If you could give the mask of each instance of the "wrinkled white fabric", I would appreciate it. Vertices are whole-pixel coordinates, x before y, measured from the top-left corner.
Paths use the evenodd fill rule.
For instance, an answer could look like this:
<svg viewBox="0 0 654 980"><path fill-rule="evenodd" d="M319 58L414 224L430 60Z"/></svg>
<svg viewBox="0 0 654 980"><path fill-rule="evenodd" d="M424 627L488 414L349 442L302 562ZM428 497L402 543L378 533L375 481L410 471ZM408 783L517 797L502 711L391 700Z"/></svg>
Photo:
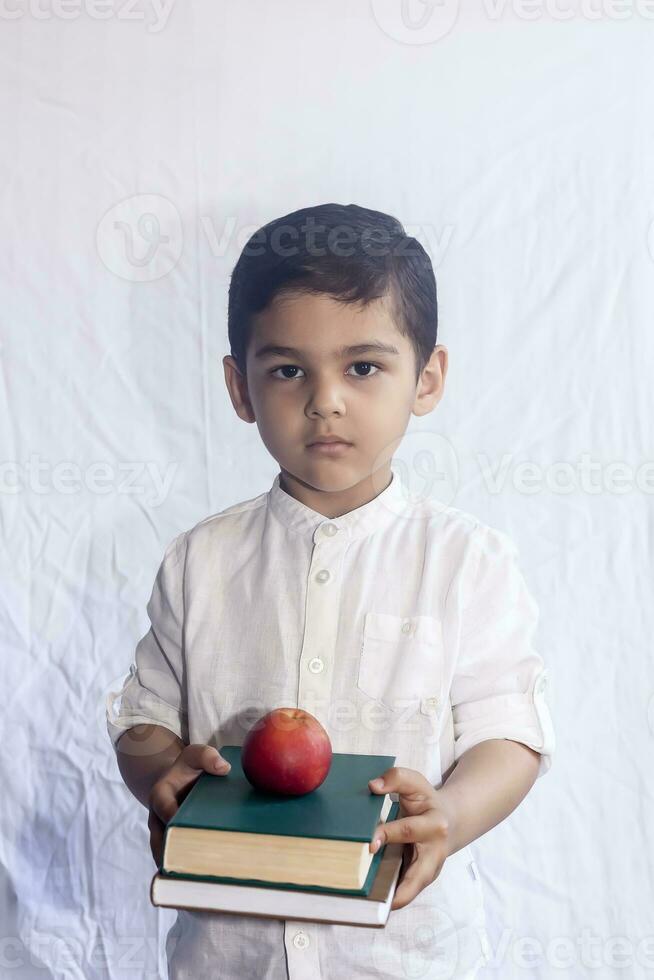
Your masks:
<svg viewBox="0 0 654 980"><path fill-rule="evenodd" d="M151 626L136 648L135 661L120 692L107 698L107 724L114 746L125 729L141 723L162 724L190 743L242 744L247 728L263 713L281 706L299 706L315 715L329 732L334 751L395 755L397 765L419 770L435 787L463 752L486 738L508 738L525 743L540 752L541 774L549 768L555 740L545 698L546 671L532 643L539 612L518 568L516 549L507 535L431 498L412 498L396 473L371 501L330 520L282 490L278 473L269 492L232 506L179 534L167 548L147 607ZM171 980L199 976L204 963L225 977L260 976L336 980L342 976L364 977L374 964L374 976L404 978L405 959L419 957L425 978L466 977L485 961L486 941L481 884L469 848L464 848L445 863L447 870L412 903L393 912L384 931L320 923L249 921L227 914L181 912L169 944Z"/></svg>
<svg viewBox="0 0 654 980"><path fill-rule="evenodd" d="M492 956L483 980L640 980L654 974L652 752L654 745L652 426L654 174L652 29L645 0L549 0L539 3L297 0L232 3L150 4L8 0L0 29L1 196L0 337L2 732L0 815L0 969L11 980L136 980L165 975L164 938L176 914L149 905L150 857L144 812L121 781L106 735L104 694L118 688L148 623L145 606L167 542L205 516L270 488L276 469L255 428L236 418L225 390L221 359L228 351L226 317L228 280L246 237L271 218L319 201L353 202L395 213L426 247L434 264L440 299L439 339L451 352L445 396L431 417L412 418L398 453L420 486L416 448L450 445L458 465L449 501L508 533L519 546L522 571L541 608L537 642L550 668L549 700L557 734L557 762L512 816L472 846L483 877ZM458 19L448 34L435 42L429 27L458 6ZM579 469L584 456L594 469L587 481ZM29 479L31 457L45 468Z"/></svg>

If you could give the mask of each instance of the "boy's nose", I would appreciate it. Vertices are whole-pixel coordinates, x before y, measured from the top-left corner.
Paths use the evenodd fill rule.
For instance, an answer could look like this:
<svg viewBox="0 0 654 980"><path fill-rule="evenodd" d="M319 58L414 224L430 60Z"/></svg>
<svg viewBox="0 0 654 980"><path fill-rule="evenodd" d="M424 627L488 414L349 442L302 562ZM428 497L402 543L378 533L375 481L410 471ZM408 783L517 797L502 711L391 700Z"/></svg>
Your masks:
<svg viewBox="0 0 654 980"><path fill-rule="evenodd" d="M327 419L335 413L341 415L344 411L344 400L342 395L333 387L328 390L322 389L312 394L307 404L307 409L306 413L309 417Z"/></svg>

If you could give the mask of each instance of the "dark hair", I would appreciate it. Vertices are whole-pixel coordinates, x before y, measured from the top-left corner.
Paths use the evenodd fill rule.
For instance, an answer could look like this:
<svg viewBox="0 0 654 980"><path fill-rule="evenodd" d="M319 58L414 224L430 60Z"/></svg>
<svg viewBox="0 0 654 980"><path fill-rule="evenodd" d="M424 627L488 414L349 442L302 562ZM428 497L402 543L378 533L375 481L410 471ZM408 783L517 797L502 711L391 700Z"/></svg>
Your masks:
<svg viewBox="0 0 654 980"><path fill-rule="evenodd" d="M251 336L251 316L264 310L275 297L282 293L325 293L343 302L365 304L388 295L394 321L400 333L409 337L416 354L416 383L435 346L438 322L436 282L430 258L420 243L406 233L400 221L385 213L350 204L328 203L298 210L269 222L252 235L244 247L231 275L228 305L228 336L232 355L245 375L246 354Z"/></svg>

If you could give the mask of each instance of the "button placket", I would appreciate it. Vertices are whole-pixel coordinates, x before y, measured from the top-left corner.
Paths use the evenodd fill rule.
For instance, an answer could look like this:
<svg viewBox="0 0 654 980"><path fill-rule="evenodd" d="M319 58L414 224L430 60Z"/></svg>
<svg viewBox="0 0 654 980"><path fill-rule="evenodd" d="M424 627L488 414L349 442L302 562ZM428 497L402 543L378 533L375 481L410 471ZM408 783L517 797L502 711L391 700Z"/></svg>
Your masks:
<svg viewBox="0 0 654 980"><path fill-rule="evenodd" d="M318 925L313 927L302 921L287 919L284 924L284 937L288 969L289 980L315 980L321 976L317 944L317 933Z"/></svg>
<svg viewBox="0 0 654 980"><path fill-rule="evenodd" d="M300 662L298 689L298 705L316 716L324 726L328 728L328 711L331 698L332 677L337 631L340 594L339 584L343 557L348 538L347 532L334 524L329 523L318 526L314 534L314 546L308 575L305 614L305 625Z"/></svg>

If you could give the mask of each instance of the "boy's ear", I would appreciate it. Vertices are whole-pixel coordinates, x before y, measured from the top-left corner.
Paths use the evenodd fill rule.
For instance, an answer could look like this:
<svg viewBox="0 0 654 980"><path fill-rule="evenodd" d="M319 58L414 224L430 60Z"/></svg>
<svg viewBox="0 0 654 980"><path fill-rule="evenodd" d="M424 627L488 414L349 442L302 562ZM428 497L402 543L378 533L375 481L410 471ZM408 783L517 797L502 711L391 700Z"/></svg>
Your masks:
<svg viewBox="0 0 654 980"><path fill-rule="evenodd" d="M437 345L433 351L419 378L412 413L417 416L425 415L432 411L443 395L448 366L448 349L443 345Z"/></svg>
<svg viewBox="0 0 654 980"><path fill-rule="evenodd" d="M239 369L236 360L230 355L226 355L223 360L226 385L234 408L238 416L246 422L252 423L256 421L249 395L246 378Z"/></svg>

